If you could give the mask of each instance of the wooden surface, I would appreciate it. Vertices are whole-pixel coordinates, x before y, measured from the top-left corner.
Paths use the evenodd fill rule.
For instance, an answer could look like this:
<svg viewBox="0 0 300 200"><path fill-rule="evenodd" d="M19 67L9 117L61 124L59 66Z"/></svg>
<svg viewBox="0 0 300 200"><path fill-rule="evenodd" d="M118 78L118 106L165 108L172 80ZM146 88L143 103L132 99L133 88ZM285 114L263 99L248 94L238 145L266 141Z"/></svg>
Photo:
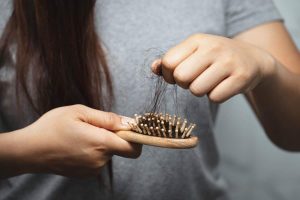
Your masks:
<svg viewBox="0 0 300 200"><path fill-rule="evenodd" d="M167 148L183 149L192 148L198 145L198 137L194 136L185 139L167 138L152 136L145 135L137 133L130 131L120 131L116 132L116 134L123 139L129 142L137 143L142 144L160 147Z"/></svg>

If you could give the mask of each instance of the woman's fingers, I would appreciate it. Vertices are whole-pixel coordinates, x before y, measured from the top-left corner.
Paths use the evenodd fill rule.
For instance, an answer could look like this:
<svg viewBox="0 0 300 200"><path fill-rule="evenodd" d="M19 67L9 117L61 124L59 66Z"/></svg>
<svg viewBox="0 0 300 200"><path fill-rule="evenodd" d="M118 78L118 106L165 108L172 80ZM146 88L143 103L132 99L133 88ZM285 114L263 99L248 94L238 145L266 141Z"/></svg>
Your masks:
<svg viewBox="0 0 300 200"><path fill-rule="evenodd" d="M82 114L82 121L86 123L84 127L84 131L88 134L93 135L92 139L101 147L105 147L109 153L114 154L125 157L134 158L138 157L141 152L141 145L130 143L122 139L109 130L113 131L130 129L129 122L134 122L134 119L128 118L129 117L120 116L114 113L106 112L90 108L85 106L77 105L76 109Z"/></svg>
<svg viewBox="0 0 300 200"><path fill-rule="evenodd" d="M190 84L189 89L195 96L202 96L208 93L221 82L230 75L230 70L226 67L220 64L214 64L210 66L199 76Z"/></svg>
<svg viewBox="0 0 300 200"><path fill-rule="evenodd" d="M197 50L197 44L193 42L192 43L190 38L189 38L171 49L163 56L161 64L162 68L162 74L166 82L170 83L171 84L175 84L175 79L174 81L173 73L175 69L181 62L187 58Z"/></svg>
<svg viewBox="0 0 300 200"><path fill-rule="evenodd" d="M195 34L184 41L167 52L163 58L153 63L152 68L153 72L164 77L165 81L173 84L177 83L181 87L186 89L189 88L194 95L201 96L208 93L212 101L221 102L238 93L246 92L257 86L264 76L269 75L264 68L264 63L260 64L254 57L257 55L258 49L253 46L227 38L217 36L202 34Z"/></svg>
<svg viewBox="0 0 300 200"><path fill-rule="evenodd" d="M124 157L132 158L136 158L140 156L142 149L142 145L128 142L124 140L118 136L114 133L105 129L96 127L90 126L87 131L88 131L96 136L94 139L98 141L99 146L104 147L105 147L108 152L109 153L113 155L118 155Z"/></svg>
<svg viewBox="0 0 300 200"><path fill-rule="evenodd" d="M192 83L195 78L196 78L204 72L213 61L213 59L208 55L204 53L199 50L198 50L181 62L176 68L173 73L173 76L176 83L177 84L181 87L186 89L189 88L190 83Z"/></svg>
<svg viewBox="0 0 300 200"><path fill-rule="evenodd" d="M243 81L238 80L238 78L234 76L231 76L229 77L223 81L218 85L210 92L209 91L208 97L214 102L219 103L223 102L227 100L231 97L241 92L244 87L245 89L245 85Z"/></svg>
<svg viewBox="0 0 300 200"><path fill-rule="evenodd" d="M210 99L215 102L221 102L225 101L229 98L241 92L241 90L247 87L247 84L252 81L240 78L244 76L234 76L232 69L234 67L221 62L215 63L213 59L209 54L202 54L196 51L177 66L174 71L172 76L175 82L180 86L187 89L187 88L196 96L202 96L207 94ZM159 66L154 65L152 69L156 71ZM210 63L213 63L211 66Z"/></svg>
<svg viewBox="0 0 300 200"><path fill-rule="evenodd" d="M106 112L90 108L86 106L80 105L75 105L75 110L77 110L81 115L81 120L92 125L106 129L115 131L120 130L129 130L131 129L129 125L129 123L135 123L134 119L127 117L118 115L114 113L110 112Z"/></svg>

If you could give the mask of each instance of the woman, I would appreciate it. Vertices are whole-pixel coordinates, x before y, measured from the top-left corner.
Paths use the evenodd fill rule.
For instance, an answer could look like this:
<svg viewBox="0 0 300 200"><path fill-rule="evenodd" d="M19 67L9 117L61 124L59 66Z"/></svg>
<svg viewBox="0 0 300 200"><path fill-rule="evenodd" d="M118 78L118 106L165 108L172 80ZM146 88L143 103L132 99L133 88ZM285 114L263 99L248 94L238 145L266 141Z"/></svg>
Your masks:
<svg viewBox="0 0 300 200"><path fill-rule="evenodd" d="M299 83L300 63L299 53L282 24L281 19L270 0L258 1L249 0L203 1L143 1L139 0L127 1L98 1L95 15L98 28L97 32L102 41L101 46L96 35L94 16L95 0L45 0L33 1L14 0L13 13L4 30L1 42L1 116L0 155L1 170L0 199L104 199L108 198L121 199L226 199L225 185L217 170L218 157L212 133L212 128L217 106L209 102L221 102L239 93L245 93L272 142L287 150L299 150L300 145L298 133L300 128L296 120L300 113L300 109L296 106L300 99ZM144 80L137 68L142 66L146 50L153 48L168 49L162 59L154 61L152 68L155 73L161 74L168 83L175 83L182 88L178 92L179 113L199 125L197 133L202 143L194 150L182 151L145 147L139 159L132 160L122 157L139 157L141 146L129 143L115 136L113 131L129 128L125 125L130 119L100 110L109 110L109 104L113 91L115 98L111 108L112 112L130 116L147 101L146 91L150 88L150 82ZM105 165L113 155L118 155L112 160L113 193L110 189ZM96 181L95 175L101 172L101 182ZM74 177L92 177L88 179L69 178ZM167 107L171 105L171 100L167 100ZM189 89L193 95L183 89ZM85 104L72 106L66 105Z"/></svg>

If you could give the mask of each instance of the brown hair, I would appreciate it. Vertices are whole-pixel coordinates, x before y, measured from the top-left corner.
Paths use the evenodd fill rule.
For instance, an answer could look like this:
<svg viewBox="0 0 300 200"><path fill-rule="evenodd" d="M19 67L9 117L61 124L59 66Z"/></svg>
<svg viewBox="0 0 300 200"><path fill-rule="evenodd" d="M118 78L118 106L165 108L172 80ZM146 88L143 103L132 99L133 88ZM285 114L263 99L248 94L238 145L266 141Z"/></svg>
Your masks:
<svg viewBox="0 0 300 200"><path fill-rule="evenodd" d="M94 16L95 0L13 0L13 12L7 23L0 41L0 67L8 63L13 64L16 70L16 90L17 94L22 90L29 102L38 113L41 114L53 108L61 106L79 103L92 107L102 109L109 106L113 95L112 90L112 85L107 64L96 31ZM10 51L11 47L15 48L14 53L16 56L14 62Z"/></svg>

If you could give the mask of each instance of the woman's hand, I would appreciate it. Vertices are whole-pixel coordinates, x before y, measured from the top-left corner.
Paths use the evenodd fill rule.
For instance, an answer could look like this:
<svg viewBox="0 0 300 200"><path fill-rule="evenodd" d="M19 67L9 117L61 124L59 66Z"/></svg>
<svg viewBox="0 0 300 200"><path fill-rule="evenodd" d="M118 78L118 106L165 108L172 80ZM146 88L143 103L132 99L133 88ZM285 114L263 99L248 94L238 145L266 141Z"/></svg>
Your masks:
<svg viewBox="0 0 300 200"><path fill-rule="evenodd" d="M8 159L14 159L14 161L23 167L26 173L30 172L33 173L37 172L52 173L68 176L83 177L97 175L99 171L111 158L115 154L121 156L133 158L137 158L141 152L141 145L133 144L126 141L120 138L111 131L130 129L128 122L132 119L93 109L80 105L73 106L63 107L52 110L45 114L33 124L25 128L18 131L1 135L13 138L14 143L10 146L6 143L9 147L14 148L16 154ZM5 164L10 161L4 162L1 160L0 162Z"/></svg>
<svg viewBox="0 0 300 200"><path fill-rule="evenodd" d="M176 83L181 87L190 90L195 96L202 96L206 94L214 102L222 102L239 93L244 93L253 89L276 70L273 57L265 51L247 43L242 42L223 37L203 34L196 34L171 49L160 59L153 62L152 67L153 72L157 74L161 74L167 82L172 84Z"/></svg>

